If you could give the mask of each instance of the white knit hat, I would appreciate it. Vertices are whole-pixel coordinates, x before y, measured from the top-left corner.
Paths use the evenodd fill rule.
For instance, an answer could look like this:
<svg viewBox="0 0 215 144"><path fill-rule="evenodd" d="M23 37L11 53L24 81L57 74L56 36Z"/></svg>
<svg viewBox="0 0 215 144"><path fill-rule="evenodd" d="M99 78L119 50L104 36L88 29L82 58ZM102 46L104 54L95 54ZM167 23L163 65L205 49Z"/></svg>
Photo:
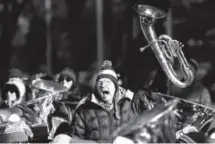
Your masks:
<svg viewBox="0 0 215 144"><path fill-rule="evenodd" d="M97 81L102 78L108 78L112 80L117 88L118 88L117 80L118 78L117 79L117 75L116 73L112 67L112 62L107 60L106 59L103 63L102 67L100 71L97 76Z"/></svg>

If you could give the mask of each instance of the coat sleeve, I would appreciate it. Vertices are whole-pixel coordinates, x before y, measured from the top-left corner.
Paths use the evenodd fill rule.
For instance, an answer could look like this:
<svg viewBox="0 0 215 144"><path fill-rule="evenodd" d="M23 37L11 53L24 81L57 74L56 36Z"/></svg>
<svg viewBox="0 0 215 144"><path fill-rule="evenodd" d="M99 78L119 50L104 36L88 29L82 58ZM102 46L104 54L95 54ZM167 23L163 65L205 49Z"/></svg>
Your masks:
<svg viewBox="0 0 215 144"><path fill-rule="evenodd" d="M88 140L85 139L86 129L83 115L81 111L80 112L78 108L77 110L74 114L74 118L71 124L71 128L69 132L69 136L71 137L70 143L97 143L96 141Z"/></svg>
<svg viewBox="0 0 215 144"><path fill-rule="evenodd" d="M70 127L69 134L72 138L74 137L82 139L86 138L85 137L86 130L85 125L84 119L82 114L81 111L77 110L74 114L74 116Z"/></svg>
<svg viewBox="0 0 215 144"><path fill-rule="evenodd" d="M151 109L149 108L153 106L152 105L148 99L147 100L147 95L148 93L142 90L139 91L134 94L133 103L133 107L136 112L140 114L141 113L148 109Z"/></svg>

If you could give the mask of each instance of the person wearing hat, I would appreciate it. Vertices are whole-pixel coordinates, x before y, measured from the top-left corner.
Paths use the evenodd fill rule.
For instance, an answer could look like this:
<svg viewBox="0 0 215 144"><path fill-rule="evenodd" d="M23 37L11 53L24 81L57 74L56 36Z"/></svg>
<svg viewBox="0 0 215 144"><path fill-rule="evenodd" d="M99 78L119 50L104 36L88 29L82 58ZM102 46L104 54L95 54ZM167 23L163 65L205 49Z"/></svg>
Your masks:
<svg viewBox="0 0 215 144"><path fill-rule="evenodd" d="M64 69L59 73L57 74L55 78L57 82L61 83L69 89L73 86L74 83L76 83L76 76L75 72L71 69L70 68L66 68Z"/></svg>
<svg viewBox="0 0 215 144"><path fill-rule="evenodd" d="M70 124L72 120L72 115L74 112L74 110L77 105L81 99L82 97L81 98L80 88L76 81L76 76L75 72L71 69L70 68L66 68L62 70L62 71L55 75L55 81L64 85L68 90L65 94L64 92L61 98L57 101L54 102L55 111L52 115L52 127L51 132L49 136L49 139L51 139L57 134L63 132L67 130L69 126L69 122Z"/></svg>
<svg viewBox="0 0 215 144"><path fill-rule="evenodd" d="M112 63L109 61L104 61L101 69L97 75L96 82L93 93L81 100L77 107L73 116L73 119L68 132L57 135L52 142L72 142L70 143L77 142L113 142L115 138L111 138L111 134L119 127L123 124L127 123L138 115L140 102L140 97L145 97L147 93L141 92L143 93L134 93L119 86L117 82L118 78L116 73L112 67ZM142 111L146 110L148 107L143 107ZM141 106L145 105L141 102Z"/></svg>
<svg viewBox="0 0 215 144"><path fill-rule="evenodd" d="M3 101L2 107L14 107L14 106L19 104L25 101L26 99L26 86L22 79L14 77L12 78L11 78L3 85L2 94L1 96Z"/></svg>
<svg viewBox="0 0 215 144"><path fill-rule="evenodd" d="M3 85L2 90L1 99L2 97L2 103L1 107L12 107L25 101L29 99L30 97L30 89L24 81L28 79L28 75L20 70L21 69L13 68L9 70L9 73L7 82Z"/></svg>
<svg viewBox="0 0 215 144"><path fill-rule="evenodd" d="M76 81L77 81L75 72L71 69L70 68L66 68L64 69L59 73L55 75L55 81L58 81L56 82L63 84L67 89L68 87L68 93L64 96L64 100L65 99L72 101L77 101L79 102L81 98L80 95L80 90L78 85Z"/></svg>

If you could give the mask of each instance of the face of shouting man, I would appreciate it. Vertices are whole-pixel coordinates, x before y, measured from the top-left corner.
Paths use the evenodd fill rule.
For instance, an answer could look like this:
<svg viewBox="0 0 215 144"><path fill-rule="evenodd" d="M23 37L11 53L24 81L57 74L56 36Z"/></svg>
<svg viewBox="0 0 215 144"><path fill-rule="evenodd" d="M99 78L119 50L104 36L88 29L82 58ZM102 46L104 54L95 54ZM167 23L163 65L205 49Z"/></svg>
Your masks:
<svg viewBox="0 0 215 144"><path fill-rule="evenodd" d="M116 90L115 85L109 78L102 78L97 81L97 85L96 85L98 93L99 93L100 97L104 102L109 103L111 104L113 101L113 100L115 93Z"/></svg>

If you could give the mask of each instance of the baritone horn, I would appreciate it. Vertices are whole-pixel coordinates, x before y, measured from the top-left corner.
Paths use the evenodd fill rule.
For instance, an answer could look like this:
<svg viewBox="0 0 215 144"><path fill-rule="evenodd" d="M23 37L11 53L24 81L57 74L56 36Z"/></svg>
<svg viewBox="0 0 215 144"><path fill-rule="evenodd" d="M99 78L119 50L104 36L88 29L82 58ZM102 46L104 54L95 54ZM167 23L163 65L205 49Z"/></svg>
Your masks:
<svg viewBox="0 0 215 144"><path fill-rule="evenodd" d="M138 12L140 19L141 28L144 35L148 43L148 45L140 49L141 52L146 48L150 46L152 49L163 70L167 76L169 80L170 80L176 85L179 87L184 88L188 87L192 83L194 79L194 75L191 69L189 64L186 59L182 50L183 44L176 40L174 40L170 37L166 35L160 35L158 39L157 37L153 26L157 19L160 19L166 17L166 13L163 11L159 9L152 6L146 5L135 5L134 8L136 12ZM181 70L183 76L181 77L176 73L173 67L174 64L176 59L177 59L180 65L180 72Z"/></svg>

